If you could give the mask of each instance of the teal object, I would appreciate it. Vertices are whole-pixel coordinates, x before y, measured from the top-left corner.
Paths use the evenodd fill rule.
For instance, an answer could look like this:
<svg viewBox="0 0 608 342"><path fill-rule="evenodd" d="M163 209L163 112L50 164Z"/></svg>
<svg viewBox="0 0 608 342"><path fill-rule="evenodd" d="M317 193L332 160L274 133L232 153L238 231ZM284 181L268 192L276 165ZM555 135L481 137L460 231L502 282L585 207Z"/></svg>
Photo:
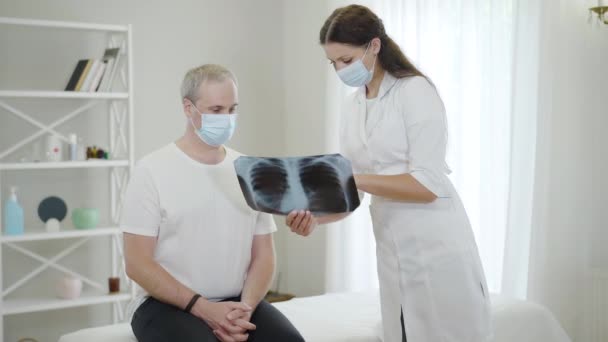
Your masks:
<svg viewBox="0 0 608 342"><path fill-rule="evenodd" d="M61 222L66 217L68 210L66 203L60 198L55 196L50 196L41 201L38 208L38 214L41 220L46 223L49 219L54 218Z"/></svg>
<svg viewBox="0 0 608 342"><path fill-rule="evenodd" d="M71 217L74 227L78 229L91 229L96 227L99 221L99 214L98 209L94 208L77 208L72 211Z"/></svg>
<svg viewBox="0 0 608 342"><path fill-rule="evenodd" d="M5 206L4 217L4 229L6 235L20 235L24 233L24 218L23 209L18 202L16 193L17 191L15 187L11 187L11 194Z"/></svg>

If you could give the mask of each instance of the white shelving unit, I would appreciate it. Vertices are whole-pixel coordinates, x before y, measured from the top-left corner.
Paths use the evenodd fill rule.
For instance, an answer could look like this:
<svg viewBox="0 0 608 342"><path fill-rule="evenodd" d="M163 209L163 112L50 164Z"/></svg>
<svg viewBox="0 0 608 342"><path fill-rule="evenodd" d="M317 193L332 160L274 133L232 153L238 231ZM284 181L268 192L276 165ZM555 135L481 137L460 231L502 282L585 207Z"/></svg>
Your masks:
<svg viewBox="0 0 608 342"><path fill-rule="evenodd" d="M49 98L66 99L129 99L129 93L119 92L115 93L101 92L78 92L56 91L14 91L0 90L0 98Z"/></svg>
<svg viewBox="0 0 608 342"><path fill-rule="evenodd" d="M134 164L133 136L133 73L132 30L130 25L114 25L38 20L0 17L0 31L7 25L27 26L44 30L65 30L85 33L93 31L104 33L107 38L106 48L120 47L125 61L116 73L125 91L117 92L83 92L0 89L0 124L6 115L13 115L40 129L4 150L0 149L0 189L2 189L2 176L8 172L30 172L34 170L56 170L106 168L109 172L111 226L84 230L64 230L52 233L39 229L25 229L25 234L16 236L0 235L0 320L0 340L4 339L4 316L108 303L113 305L113 321L117 322L123 318L123 303L133 297L133 288L131 283L122 286L125 292L109 295L107 285L95 281L63 265L58 262L95 237L110 239L112 273L125 275L122 248L122 235L117 226L123 193ZM120 158L111 160L68 161L54 162L6 162L6 158L43 135L54 133L67 143L67 137L57 132L55 128L85 113L100 103L108 103L108 126L110 146L110 156ZM81 279L84 285L82 295L74 300L59 299L52 293L45 293L25 298L12 298L11 293L48 269ZM51 99L73 100L76 109L50 124L43 124L12 105L11 101L47 101ZM40 265L12 284L3 285L4 266L2 256L2 248L10 249L37 261ZM23 242L59 240L70 240L70 245L52 257L45 257L23 246ZM3 203L6 194L2 193L0 197L0 226L2 225Z"/></svg>
<svg viewBox="0 0 608 342"><path fill-rule="evenodd" d="M79 298L74 300L65 300L56 298L46 297L31 298L14 300L8 300L4 302L4 314L6 315L19 314L52 310L107 303L113 303L125 301L131 299L131 294L129 293L109 294L101 295L97 293L91 293L83 292Z"/></svg>
<svg viewBox="0 0 608 342"><path fill-rule="evenodd" d="M25 163L0 163L0 171L5 170L29 170L60 169L87 168L100 168L123 167L129 166L129 160L107 160L109 161L101 160L91 160L87 161L80 161L58 162L53 162L37 163L33 162Z"/></svg>
<svg viewBox="0 0 608 342"><path fill-rule="evenodd" d="M63 239L85 237L106 236L110 236L120 234L120 229L113 227L108 227L106 228L97 228L89 230L79 230L75 229L71 230L62 230L58 232L44 232L40 231L36 232L27 232L22 235L9 236L5 235L0 238L0 242L4 243L13 242L18 242L47 240Z"/></svg>
<svg viewBox="0 0 608 342"><path fill-rule="evenodd" d="M129 166L129 160L88 160L86 161L53 162L45 163L4 163L0 164L0 171L5 170L35 170L58 169L77 169L96 168Z"/></svg>

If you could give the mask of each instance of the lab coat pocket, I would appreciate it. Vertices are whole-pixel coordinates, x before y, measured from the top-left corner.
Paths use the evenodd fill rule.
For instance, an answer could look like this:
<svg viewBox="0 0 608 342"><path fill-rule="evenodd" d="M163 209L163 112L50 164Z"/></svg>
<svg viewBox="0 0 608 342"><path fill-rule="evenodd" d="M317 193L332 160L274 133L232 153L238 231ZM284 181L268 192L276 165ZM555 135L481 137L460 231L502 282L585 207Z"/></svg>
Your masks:
<svg viewBox="0 0 608 342"><path fill-rule="evenodd" d="M477 272L475 262L471 258L468 252L464 251L460 253L452 253L429 265L428 281L436 318L444 329L446 341L477 341L480 335L484 333L485 322L487 318L486 299L487 293L484 288L484 281Z"/></svg>

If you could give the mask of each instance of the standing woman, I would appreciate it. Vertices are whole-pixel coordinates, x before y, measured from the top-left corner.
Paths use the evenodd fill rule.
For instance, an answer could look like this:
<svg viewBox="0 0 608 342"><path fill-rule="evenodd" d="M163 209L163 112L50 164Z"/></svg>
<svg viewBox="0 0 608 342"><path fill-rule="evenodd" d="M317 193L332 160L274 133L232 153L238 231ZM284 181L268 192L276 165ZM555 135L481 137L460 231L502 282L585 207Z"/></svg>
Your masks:
<svg viewBox="0 0 608 342"><path fill-rule="evenodd" d="M385 32L382 21L365 6L351 5L334 11L320 30L320 42L339 77L346 84L359 89L347 98L342 115L340 138L343 155L351 160L358 189L372 196L370 208L377 248L378 271L385 342L487 342L491 336L489 295L474 236L462 202L447 176L450 171L445 161L447 140L446 116L442 101L431 81L411 64L397 45ZM308 235L320 223L336 221L336 216L315 218L308 212L296 211L287 216L286 222L297 234Z"/></svg>

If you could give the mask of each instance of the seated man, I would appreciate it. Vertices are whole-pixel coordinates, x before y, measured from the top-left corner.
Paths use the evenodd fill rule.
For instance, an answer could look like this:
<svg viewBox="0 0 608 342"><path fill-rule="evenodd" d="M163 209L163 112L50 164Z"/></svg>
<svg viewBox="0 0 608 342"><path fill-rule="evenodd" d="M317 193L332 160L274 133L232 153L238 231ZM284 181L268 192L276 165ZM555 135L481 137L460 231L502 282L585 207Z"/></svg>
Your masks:
<svg viewBox="0 0 608 342"><path fill-rule="evenodd" d="M277 230L271 215L256 212L250 209L242 196L233 164L239 153L224 146L234 132L236 120L237 94L236 78L229 70L217 65L205 65L188 71L183 81L181 92L187 126L184 135L176 141L145 157L136 166L126 193L121 222L124 238L127 275L138 284L137 297L132 306L134 311L131 323L134 334L140 342L173 341L187 342L222 341L303 341L301 335L281 313L263 299L269 288L274 273L275 261L272 233Z"/></svg>

